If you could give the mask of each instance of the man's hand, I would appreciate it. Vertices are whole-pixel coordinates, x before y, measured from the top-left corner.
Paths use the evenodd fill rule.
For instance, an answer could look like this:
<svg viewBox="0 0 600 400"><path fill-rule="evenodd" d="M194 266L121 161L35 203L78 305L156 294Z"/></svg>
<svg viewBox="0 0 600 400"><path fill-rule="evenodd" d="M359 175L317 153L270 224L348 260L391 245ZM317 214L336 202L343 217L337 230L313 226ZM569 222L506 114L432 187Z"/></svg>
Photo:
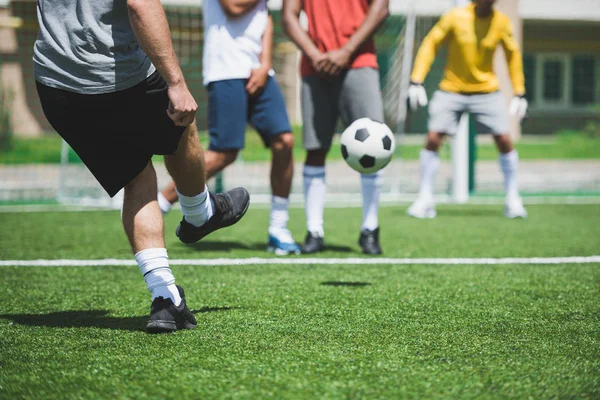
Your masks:
<svg viewBox="0 0 600 400"><path fill-rule="evenodd" d="M167 111L168 116L174 121L175 125L187 127L194 121L198 107L193 97L184 83L173 86L169 86L168 91L169 105Z"/></svg>
<svg viewBox="0 0 600 400"><path fill-rule="evenodd" d="M323 56L317 63L317 71L320 73L331 76L339 75L342 71L346 69L350 63L352 55L350 51L342 47L342 48L327 52Z"/></svg>
<svg viewBox="0 0 600 400"><path fill-rule="evenodd" d="M246 90L251 97L261 92L265 86L269 76L269 72L270 68L261 66L261 67L252 70L250 76L246 85Z"/></svg>
<svg viewBox="0 0 600 400"><path fill-rule="evenodd" d="M411 82L410 81L410 85L408 89L408 102L411 110L416 111L420 107L425 107L428 103L427 95L426 91L424 87L421 83Z"/></svg>
<svg viewBox="0 0 600 400"><path fill-rule="evenodd" d="M511 116L517 116L521 121L526 117L528 108L528 102L524 94L522 95L515 95L512 100L509 107L509 112Z"/></svg>

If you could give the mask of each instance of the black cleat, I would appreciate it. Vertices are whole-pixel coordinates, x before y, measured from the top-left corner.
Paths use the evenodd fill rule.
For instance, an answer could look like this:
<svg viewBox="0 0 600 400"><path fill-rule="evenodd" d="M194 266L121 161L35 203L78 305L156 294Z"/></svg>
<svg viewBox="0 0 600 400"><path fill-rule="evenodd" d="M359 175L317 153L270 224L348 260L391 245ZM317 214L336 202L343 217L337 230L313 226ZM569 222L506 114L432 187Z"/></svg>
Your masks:
<svg viewBox="0 0 600 400"><path fill-rule="evenodd" d="M364 254L374 255L378 255L383 254L379 242L379 227L374 230L370 230L366 229L361 232L359 240L359 244L361 247Z"/></svg>
<svg viewBox="0 0 600 400"><path fill-rule="evenodd" d="M310 232L308 232L301 250L302 254L309 254L319 252L324 249L324 242L322 237L314 235Z"/></svg>
<svg viewBox="0 0 600 400"><path fill-rule="evenodd" d="M249 206L250 200L250 196L246 189L238 187L224 193L216 194L210 193L210 197L213 201L214 205L214 214L204 225L197 227L188 223L184 217L176 230L176 234L180 241L186 244L192 244L200 240L209 234L221 228L230 226L238 222L245 214Z"/></svg>
<svg viewBox="0 0 600 400"><path fill-rule="evenodd" d="M151 306L150 318L146 328L147 333L168 333L183 329L192 329L196 328L197 324L195 317L189 309L186 304L184 289L177 285L182 300L179 306L175 306L172 300L161 297L155 298Z"/></svg>

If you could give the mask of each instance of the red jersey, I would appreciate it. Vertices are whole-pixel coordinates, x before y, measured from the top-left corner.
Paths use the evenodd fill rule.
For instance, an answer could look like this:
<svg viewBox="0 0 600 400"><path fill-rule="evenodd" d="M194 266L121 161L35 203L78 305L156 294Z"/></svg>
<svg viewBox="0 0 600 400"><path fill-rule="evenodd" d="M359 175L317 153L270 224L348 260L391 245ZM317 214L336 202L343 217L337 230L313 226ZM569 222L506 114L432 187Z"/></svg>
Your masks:
<svg viewBox="0 0 600 400"><path fill-rule="evenodd" d="M369 8L369 0L303 0L303 7L308 19L308 34L321 52L325 52L341 48L357 30L365 19ZM374 42L371 37L362 45L354 55L349 68L362 68L367 67L378 68ZM306 76L316 74L309 59L303 54L301 66L301 75Z"/></svg>

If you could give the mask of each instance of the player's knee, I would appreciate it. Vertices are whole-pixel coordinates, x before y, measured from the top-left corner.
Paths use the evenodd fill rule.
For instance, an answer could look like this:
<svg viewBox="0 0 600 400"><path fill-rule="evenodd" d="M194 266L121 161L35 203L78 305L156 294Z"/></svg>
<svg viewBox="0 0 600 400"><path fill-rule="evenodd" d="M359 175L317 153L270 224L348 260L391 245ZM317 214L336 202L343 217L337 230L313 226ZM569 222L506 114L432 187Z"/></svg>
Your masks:
<svg viewBox="0 0 600 400"><path fill-rule="evenodd" d="M512 151L514 149L510 135L506 134L502 134L504 135L498 135L494 136L495 141L497 145L498 149L501 153L508 153Z"/></svg>
<svg viewBox="0 0 600 400"><path fill-rule="evenodd" d="M294 136L290 133L284 133L273 138L271 145L273 152L289 152L293 150L294 144Z"/></svg>
<svg viewBox="0 0 600 400"><path fill-rule="evenodd" d="M325 165L325 161L328 150L326 149L321 149L317 150L311 150L307 151L306 160L305 159L305 164L311 166L323 166Z"/></svg>
<svg viewBox="0 0 600 400"><path fill-rule="evenodd" d="M435 132L429 132L427 136L425 147L428 150L437 152L443 140L443 135L439 133Z"/></svg>
<svg viewBox="0 0 600 400"><path fill-rule="evenodd" d="M216 158L217 163L219 164L217 170L221 170L233 163L237 158L238 154L238 150L227 150L229 151L224 151L218 152L218 156Z"/></svg>

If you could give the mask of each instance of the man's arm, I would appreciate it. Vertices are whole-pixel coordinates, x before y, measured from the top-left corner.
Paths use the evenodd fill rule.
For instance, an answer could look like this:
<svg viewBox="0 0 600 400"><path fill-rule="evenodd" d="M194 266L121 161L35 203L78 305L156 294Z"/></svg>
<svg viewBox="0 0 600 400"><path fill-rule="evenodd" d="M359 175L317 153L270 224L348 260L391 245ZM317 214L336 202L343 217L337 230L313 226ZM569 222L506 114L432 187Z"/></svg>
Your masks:
<svg viewBox="0 0 600 400"><path fill-rule="evenodd" d="M258 93L265 85L267 81L269 73L272 67L273 30L273 23L271 15L269 15L267 25L262 37L262 51L260 55L260 66L252 71L247 83L246 88L247 92L251 95Z"/></svg>
<svg viewBox="0 0 600 400"><path fill-rule="evenodd" d="M222 7L227 16L231 18L237 18L247 13L253 9L261 0L219 0Z"/></svg>
<svg viewBox="0 0 600 400"><path fill-rule="evenodd" d="M513 32L512 25L508 22L501 38L501 43L507 60L509 72L515 96L523 96L525 93L525 81L523 67L522 54L514 37Z"/></svg>
<svg viewBox="0 0 600 400"><path fill-rule="evenodd" d="M164 10L159 0L127 0L127 4L130 22L135 35L142 48L169 86L169 95L170 103L167 111L170 118L179 126L186 126L192 123L197 109L197 105L187 87L184 78L171 42L171 36Z"/></svg>
<svg viewBox="0 0 600 400"><path fill-rule="evenodd" d="M416 56L411 77L411 82L422 85L435 59L437 52L446 40L451 32L453 23L453 15L450 13L443 16L438 22L430 31L423 41Z"/></svg>
<svg viewBox="0 0 600 400"><path fill-rule="evenodd" d="M318 62L323 56L323 55L311 39L306 31L302 27L299 20L300 13L302 9L302 0L283 0L282 9L282 27L284 31L290 38L311 61L312 65L316 68Z"/></svg>
<svg viewBox="0 0 600 400"><path fill-rule="evenodd" d="M350 38L347 43L343 46L345 50L353 54L359 49L362 44L372 37L389 15L389 0L370 0L369 10L363 22L356 31Z"/></svg>
<svg viewBox="0 0 600 400"><path fill-rule="evenodd" d="M337 75L350 64L352 57L362 44L366 42L377 30L389 15L389 0L370 0L370 6L365 19L356 31L344 45L339 49L333 50L326 53L325 58L319 62L319 67L325 74L332 75Z"/></svg>

